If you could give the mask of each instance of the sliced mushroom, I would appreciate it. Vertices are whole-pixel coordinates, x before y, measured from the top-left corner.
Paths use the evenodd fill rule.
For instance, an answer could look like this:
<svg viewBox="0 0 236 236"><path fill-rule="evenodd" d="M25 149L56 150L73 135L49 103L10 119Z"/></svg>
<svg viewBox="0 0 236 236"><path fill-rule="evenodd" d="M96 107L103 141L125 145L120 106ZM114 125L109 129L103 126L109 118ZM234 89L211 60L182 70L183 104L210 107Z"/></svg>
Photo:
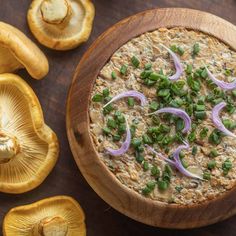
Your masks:
<svg viewBox="0 0 236 236"><path fill-rule="evenodd" d="M36 79L41 79L47 74L49 69L48 60L39 48L28 38L20 31L14 27L6 23L0 22L0 73L12 72L18 69L25 68L32 77Z"/></svg>
<svg viewBox="0 0 236 236"><path fill-rule="evenodd" d="M66 50L71 49L76 47L87 40L91 32L95 11L93 4L90 0L33 0L28 12L28 23L30 28L32 32L39 42L48 47L53 49L60 50Z"/></svg>
<svg viewBox="0 0 236 236"><path fill-rule="evenodd" d="M72 198L67 196L56 196L39 201L32 204L21 206L11 209L7 214L4 219L3 226L3 236L28 236L30 235L35 236L86 236L85 218L84 213L78 202Z"/></svg>
<svg viewBox="0 0 236 236"><path fill-rule="evenodd" d="M0 158L0 192L17 193L21 193L32 189L38 186L45 179L56 163L59 151L57 138L55 134L44 122L41 107L37 98L32 89L20 77L13 74L1 74L0 77Z"/></svg>

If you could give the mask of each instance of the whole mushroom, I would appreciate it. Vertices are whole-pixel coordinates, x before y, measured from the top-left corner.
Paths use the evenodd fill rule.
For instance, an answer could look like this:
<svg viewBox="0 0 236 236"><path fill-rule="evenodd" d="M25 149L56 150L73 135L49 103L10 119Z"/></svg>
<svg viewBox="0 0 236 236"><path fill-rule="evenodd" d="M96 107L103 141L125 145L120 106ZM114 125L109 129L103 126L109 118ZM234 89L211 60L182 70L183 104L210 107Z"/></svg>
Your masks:
<svg viewBox="0 0 236 236"><path fill-rule="evenodd" d="M25 68L32 77L36 79L41 79L48 73L49 67L48 60L40 49L28 38L18 29L10 25L0 21L0 74L3 73L16 71L18 69Z"/></svg>
<svg viewBox="0 0 236 236"><path fill-rule="evenodd" d="M90 0L33 0L27 14L28 22L30 28L32 32L38 41L47 47L58 50L67 50L72 49L76 47L87 40L91 32L95 11L93 4Z"/></svg>

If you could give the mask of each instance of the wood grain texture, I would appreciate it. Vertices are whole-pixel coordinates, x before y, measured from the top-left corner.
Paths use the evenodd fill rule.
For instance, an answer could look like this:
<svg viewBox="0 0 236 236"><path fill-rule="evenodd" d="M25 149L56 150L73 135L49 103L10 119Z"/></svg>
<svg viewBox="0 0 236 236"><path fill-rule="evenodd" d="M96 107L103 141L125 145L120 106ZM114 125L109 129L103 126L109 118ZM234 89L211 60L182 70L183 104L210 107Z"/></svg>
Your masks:
<svg viewBox="0 0 236 236"><path fill-rule="evenodd" d="M108 203L117 210L138 221L154 226L170 228L189 228L198 227L214 223L229 217L236 213L236 188L214 200L190 207L186 207L174 204L168 204L150 200L131 190L121 184L102 162L98 156L89 133L89 113L88 115L90 97L93 86L100 70L109 59L112 54L121 46L129 40L145 32L154 30L163 27L183 27L201 31L214 36L228 44L235 50L236 48L236 26L220 18L210 14L194 10L179 8L165 8L163 9L155 9L143 12L125 19L111 27L98 38L87 51L81 60L76 70L68 98L67 109L67 128L70 145L76 161L83 175L94 190Z"/></svg>
<svg viewBox="0 0 236 236"><path fill-rule="evenodd" d="M57 133L60 143L60 155L59 160L56 166L45 182L36 189L27 193L19 195L0 194L0 222L2 222L3 216L10 208L24 204L28 204L46 197L54 196L60 194L70 195L80 202L85 212L87 229L88 236L172 236L231 236L235 236L236 228L236 215L225 221L211 226L190 230L169 230L151 227L137 222L121 214L106 204L89 186L80 173L74 161L67 141L65 123L65 103L69 86L75 69L82 55L94 40L105 30L110 26L122 19L135 13L155 7L185 7L208 11L236 24L236 4L235 0L159 0L127 0L123 1L111 0L93 0L96 8L96 13L93 30L89 41L75 50L61 53L50 50L40 46L45 53L49 60L50 66L50 71L47 77L41 81L33 81L24 70L19 72L33 88L38 96L44 111L46 123ZM0 0L0 20L7 22L16 26L36 42L36 41L29 31L26 20L26 11L32 0Z"/></svg>

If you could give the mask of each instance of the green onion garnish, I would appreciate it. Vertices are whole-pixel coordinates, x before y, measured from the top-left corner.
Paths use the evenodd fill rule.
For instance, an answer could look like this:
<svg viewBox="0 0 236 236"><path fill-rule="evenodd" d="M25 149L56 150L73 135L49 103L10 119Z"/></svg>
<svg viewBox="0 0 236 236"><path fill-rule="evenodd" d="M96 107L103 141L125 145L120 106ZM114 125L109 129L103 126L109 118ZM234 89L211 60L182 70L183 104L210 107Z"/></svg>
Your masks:
<svg viewBox="0 0 236 236"><path fill-rule="evenodd" d="M114 119L110 118L108 118L107 125L109 128L114 129L117 127L116 121Z"/></svg>
<svg viewBox="0 0 236 236"><path fill-rule="evenodd" d="M192 52L193 56L198 55L200 51L200 48L199 43L195 43L193 46L193 48Z"/></svg>
<svg viewBox="0 0 236 236"><path fill-rule="evenodd" d="M135 68L139 67L140 63L140 62L137 57L133 56L131 59L131 61L134 67L137 67Z"/></svg>
<svg viewBox="0 0 236 236"><path fill-rule="evenodd" d="M216 166L216 164L215 160L210 160L207 165L208 169L211 170L215 168Z"/></svg>
<svg viewBox="0 0 236 236"><path fill-rule="evenodd" d="M108 97L109 95L109 90L110 89L106 88L102 90L104 91L102 92L104 97Z"/></svg>
<svg viewBox="0 0 236 236"><path fill-rule="evenodd" d="M134 105L134 98L130 97L129 97L127 101L129 107L133 107Z"/></svg>
<svg viewBox="0 0 236 236"><path fill-rule="evenodd" d="M93 102L102 102L103 100L103 95L101 94L95 94L92 99Z"/></svg>
<svg viewBox="0 0 236 236"><path fill-rule="evenodd" d="M122 65L120 69L120 73L123 75L126 75L128 67L127 65Z"/></svg>
<svg viewBox="0 0 236 236"><path fill-rule="evenodd" d="M227 175L228 173L232 168L232 163L228 158L227 160L223 162L222 167L224 175Z"/></svg>
<svg viewBox="0 0 236 236"><path fill-rule="evenodd" d="M146 70L150 70L152 68L152 64L151 63L147 63L147 65L146 63L144 67L145 69Z"/></svg>
<svg viewBox="0 0 236 236"><path fill-rule="evenodd" d="M114 81L117 77L116 73L114 72L116 71L112 71L111 76Z"/></svg>

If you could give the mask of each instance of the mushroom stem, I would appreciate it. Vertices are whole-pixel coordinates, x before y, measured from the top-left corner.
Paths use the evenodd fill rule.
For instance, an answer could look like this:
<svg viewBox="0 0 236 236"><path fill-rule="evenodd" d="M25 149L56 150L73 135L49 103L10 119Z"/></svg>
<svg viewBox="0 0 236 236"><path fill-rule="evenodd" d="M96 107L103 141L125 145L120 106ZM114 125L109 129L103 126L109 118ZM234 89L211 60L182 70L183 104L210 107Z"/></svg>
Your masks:
<svg viewBox="0 0 236 236"><path fill-rule="evenodd" d="M63 23L67 23L71 15L71 7L69 2L67 1L69 0L43 0L40 8L43 20L44 21L50 24L53 24L58 25Z"/></svg>
<svg viewBox="0 0 236 236"><path fill-rule="evenodd" d="M7 134L2 131L0 131L0 164L2 164L8 162L18 153L20 148L19 149L19 144L17 141L16 137L13 137L8 134Z"/></svg>
<svg viewBox="0 0 236 236"><path fill-rule="evenodd" d="M47 217L42 220L37 224L34 226L33 231L33 236L51 236L55 235L60 236L66 236L68 231L68 225L66 221L66 220L59 216L54 216L56 217Z"/></svg>

